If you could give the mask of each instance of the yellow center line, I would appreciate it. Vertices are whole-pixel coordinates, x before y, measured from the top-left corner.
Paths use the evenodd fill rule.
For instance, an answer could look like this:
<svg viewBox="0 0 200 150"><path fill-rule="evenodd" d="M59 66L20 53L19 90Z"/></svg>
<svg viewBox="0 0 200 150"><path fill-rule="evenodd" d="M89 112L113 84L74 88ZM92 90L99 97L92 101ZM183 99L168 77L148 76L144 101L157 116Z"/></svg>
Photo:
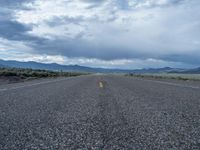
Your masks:
<svg viewBox="0 0 200 150"><path fill-rule="evenodd" d="M102 82L99 82L99 87L101 88L105 87L104 86Z"/></svg>

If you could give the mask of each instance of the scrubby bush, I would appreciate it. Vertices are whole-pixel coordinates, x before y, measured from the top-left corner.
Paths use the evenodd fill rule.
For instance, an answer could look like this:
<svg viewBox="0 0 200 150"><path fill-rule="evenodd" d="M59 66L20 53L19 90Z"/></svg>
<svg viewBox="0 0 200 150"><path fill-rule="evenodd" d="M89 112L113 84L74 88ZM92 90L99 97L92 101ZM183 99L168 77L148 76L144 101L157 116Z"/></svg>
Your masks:
<svg viewBox="0 0 200 150"><path fill-rule="evenodd" d="M29 69L13 68L0 68L0 77L2 76L7 77L11 77L16 76L22 78L38 78L55 77L65 77L78 76L83 75L83 73L79 73L65 72L58 72L54 71L40 70Z"/></svg>
<svg viewBox="0 0 200 150"><path fill-rule="evenodd" d="M134 74L130 73L132 74L126 74L126 76L138 77L143 78L147 78L162 79L167 79L182 80L186 81L189 80L200 80L200 74L182 74L166 73L162 73L158 74L160 73L155 74L157 73L153 74Z"/></svg>

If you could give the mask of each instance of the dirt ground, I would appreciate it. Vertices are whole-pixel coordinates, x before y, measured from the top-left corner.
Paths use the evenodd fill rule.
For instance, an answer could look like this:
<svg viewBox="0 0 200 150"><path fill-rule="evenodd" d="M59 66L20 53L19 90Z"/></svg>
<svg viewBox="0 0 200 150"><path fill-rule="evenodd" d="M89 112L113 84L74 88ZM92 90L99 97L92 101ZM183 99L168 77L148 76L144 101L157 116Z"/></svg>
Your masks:
<svg viewBox="0 0 200 150"><path fill-rule="evenodd" d="M19 82L23 82L23 79L19 77L14 76L12 77L0 77L0 85L5 84L15 83Z"/></svg>

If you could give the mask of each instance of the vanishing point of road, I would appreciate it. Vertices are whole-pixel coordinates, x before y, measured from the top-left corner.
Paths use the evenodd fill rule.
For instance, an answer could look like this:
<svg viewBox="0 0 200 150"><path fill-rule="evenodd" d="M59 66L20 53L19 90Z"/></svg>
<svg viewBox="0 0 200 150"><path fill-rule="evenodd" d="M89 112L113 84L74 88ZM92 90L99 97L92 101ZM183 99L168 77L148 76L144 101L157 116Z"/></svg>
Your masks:
<svg viewBox="0 0 200 150"><path fill-rule="evenodd" d="M89 75L79 77L52 79L37 80L28 82L5 85L0 85L0 149L5 150L94 150L166 150L172 149L177 150L185 150L200 149L200 84L183 81L162 81L121 76L107 75Z"/></svg>

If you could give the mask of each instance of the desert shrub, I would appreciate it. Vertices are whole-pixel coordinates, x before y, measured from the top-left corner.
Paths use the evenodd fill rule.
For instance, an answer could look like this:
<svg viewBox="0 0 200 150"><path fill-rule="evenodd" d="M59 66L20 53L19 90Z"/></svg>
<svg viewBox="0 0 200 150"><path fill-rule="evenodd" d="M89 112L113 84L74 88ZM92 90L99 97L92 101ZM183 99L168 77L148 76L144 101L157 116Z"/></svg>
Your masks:
<svg viewBox="0 0 200 150"><path fill-rule="evenodd" d="M0 75L3 76L17 76L17 73L16 72L8 71L2 71L1 73L0 71Z"/></svg>
<svg viewBox="0 0 200 150"><path fill-rule="evenodd" d="M64 77L79 76L84 74L82 73L65 72L62 71L60 72L55 71L51 71L35 69L31 69L15 68L0 68L0 76L4 76L6 77L11 76L15 76L23 78L38 78L55 77Z"/></svg>

